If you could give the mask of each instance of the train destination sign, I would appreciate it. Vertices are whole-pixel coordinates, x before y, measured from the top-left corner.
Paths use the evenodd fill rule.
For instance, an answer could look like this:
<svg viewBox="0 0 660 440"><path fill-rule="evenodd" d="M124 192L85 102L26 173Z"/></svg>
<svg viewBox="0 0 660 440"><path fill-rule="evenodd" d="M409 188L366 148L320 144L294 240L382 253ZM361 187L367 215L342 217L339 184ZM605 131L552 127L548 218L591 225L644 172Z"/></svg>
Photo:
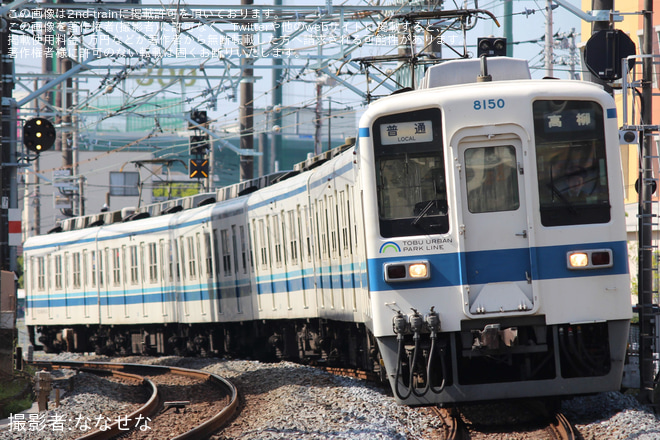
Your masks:
<svg viewBox="0 0 660 440"><path fill-rule="evenodd" d="M396 122L380 124L381 145L388 145L425 142L429 142L433 140L432 120L423 120L425 121Z"/></svg>

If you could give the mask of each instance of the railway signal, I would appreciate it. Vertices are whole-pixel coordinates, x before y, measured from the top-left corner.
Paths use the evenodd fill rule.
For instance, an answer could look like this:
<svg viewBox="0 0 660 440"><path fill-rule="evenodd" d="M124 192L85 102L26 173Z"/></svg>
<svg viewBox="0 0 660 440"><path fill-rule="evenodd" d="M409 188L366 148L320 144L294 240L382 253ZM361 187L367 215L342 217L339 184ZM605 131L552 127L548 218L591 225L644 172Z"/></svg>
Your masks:
<svg viewBox="0 0 660 440"><path fill-rule="evenodd" d="M478 38L477 50L478 50L477 54L479 58L483 55L488 57L493 56L506 56L507 44L506 38L496 37L498 38L488 37Z"/></svg>
<svg viewBox="0 0 660 440"><path fill-rule="evenodd" d="M53 125L49 120L42 118L34 118L25 122L23 129L23 143L28 150L38 153L50 149L54 144L56 136L56 131Z"/></svg>
<svg viewBox="0 0 660 440"><path fill-rule="evenodd" d="M192 156L198 156L205 155L209 148L209 135L193 135L189 137L189 154Z"/></svg>
<svg viewBox="0 0 660 440"><path fill-rule="evenodd" d="M190 110L190 120L188 126L189 130L193 130L193 134L189 138L189 154L192 156L202 156L206 154L210 147L209 134L201 130L202 127L206 128L208 121L207 111L199 110Z"/></svg>
<svg viewBox="0 0 660 440"><path fill-rule="evenodd" d="M209 163L208 159L189 159L189 178L195 178L199 179L208 177L209 169Z"/></svg>

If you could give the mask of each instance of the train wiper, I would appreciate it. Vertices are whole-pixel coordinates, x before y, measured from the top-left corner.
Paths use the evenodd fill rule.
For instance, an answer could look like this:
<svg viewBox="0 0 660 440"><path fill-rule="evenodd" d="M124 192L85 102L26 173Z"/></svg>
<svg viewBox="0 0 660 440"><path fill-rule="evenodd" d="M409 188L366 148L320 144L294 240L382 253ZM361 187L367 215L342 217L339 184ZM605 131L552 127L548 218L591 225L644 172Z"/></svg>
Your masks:
<svg viewBox="0 0 660 440"><path fill-rule="evenodd" d="M434 199L428 201L428 202L417 216L411 223L415 227L419 221L430 211L432 207L436 207L438 211L437 215L446 216L447 214L446 210L442 212L438 204L439 200Z"/></svg>
<svg viewBox="0 0 660 440"><path fill-rule="evenodd" d="M552 182L548 184L553 194L557 195L557 196L562 203L566 206L571 214L577 214L577 212L574 206L556 186ZM553 196L553 200L554 202L554 198Z"/></svg>

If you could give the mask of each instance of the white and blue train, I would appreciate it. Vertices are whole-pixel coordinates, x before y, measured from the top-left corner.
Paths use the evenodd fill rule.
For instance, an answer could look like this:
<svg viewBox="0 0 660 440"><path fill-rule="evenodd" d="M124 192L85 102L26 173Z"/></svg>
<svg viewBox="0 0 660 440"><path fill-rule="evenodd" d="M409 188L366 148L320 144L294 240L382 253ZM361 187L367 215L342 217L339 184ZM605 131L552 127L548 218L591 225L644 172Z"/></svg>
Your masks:
<svg viewBox="0 0 660 440"><path fill-rule="evenodd" d="M389 381L398 401L411 405L539 396L562 396L619 389L623 367L631 310L622 181L615 102L598 86L578 81L532 80L525 60L491 58L488 76L477 60L452 61L429 68L421 88L374 101L360 119L357 141L300 164L294 171L238 184L206 195L149 206L122 222L116 212L69 220L57 232L28 239L24 244L28 326L47 349L128 353L164 353L242 355L343 364L377 372Z"/></svg>

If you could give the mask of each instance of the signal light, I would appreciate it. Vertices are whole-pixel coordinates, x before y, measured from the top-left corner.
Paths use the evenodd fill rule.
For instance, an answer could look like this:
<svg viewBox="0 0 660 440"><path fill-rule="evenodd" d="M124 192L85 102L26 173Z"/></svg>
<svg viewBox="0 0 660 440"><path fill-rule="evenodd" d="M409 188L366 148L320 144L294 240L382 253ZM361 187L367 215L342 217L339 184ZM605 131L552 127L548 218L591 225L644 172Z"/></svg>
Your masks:
<svg viewBox="0 0 660 440"><path fill-rule="evenodd" d="M194 135L189 137L189 152L191 156L204 155L209 148L209 139L208 135Z"/></svg>
<svg viewBox="0 0 660 440"><path fill-rule="evenodd" d="M28 150L38 153L50 149L54 144L56 136L56 131L53 125L49 120L42 118L34 118L25 122L23 128L23 143Z"/></svg>
<svg viewBox="0 0 660 440"><path fill-rule="evenodd" d="M193 124L189 122L189 129L198 129L197 125L203 125L207 123L208 119L207 112L202 110L191 110L190 113L190 119L196 123L197 124Z"/></svg>
<svg viewBox="0 0 660 440"><path fill-rule="evenodd" d="M620 130L619 133L619 143L622 144L638 144L639 142L639 133L638 131L630 130Z"/></svg>
<svg viewBox="0 0 660 440"><path fill-rule="evenodd" d="M493 56L506 56L507 48L507 42L506 38L496 37L498 38L488 37L484 37L482 38L478 38L477 49L477 54L479 58L483 55L488 57Z"/></svg>
<svg viewBox="0 0 660 440"><path fill-rule="evenodd" d="M197 178L199 179L208 177L209 169L209 163L208 159L189 159L189 178Z"/></svg>

